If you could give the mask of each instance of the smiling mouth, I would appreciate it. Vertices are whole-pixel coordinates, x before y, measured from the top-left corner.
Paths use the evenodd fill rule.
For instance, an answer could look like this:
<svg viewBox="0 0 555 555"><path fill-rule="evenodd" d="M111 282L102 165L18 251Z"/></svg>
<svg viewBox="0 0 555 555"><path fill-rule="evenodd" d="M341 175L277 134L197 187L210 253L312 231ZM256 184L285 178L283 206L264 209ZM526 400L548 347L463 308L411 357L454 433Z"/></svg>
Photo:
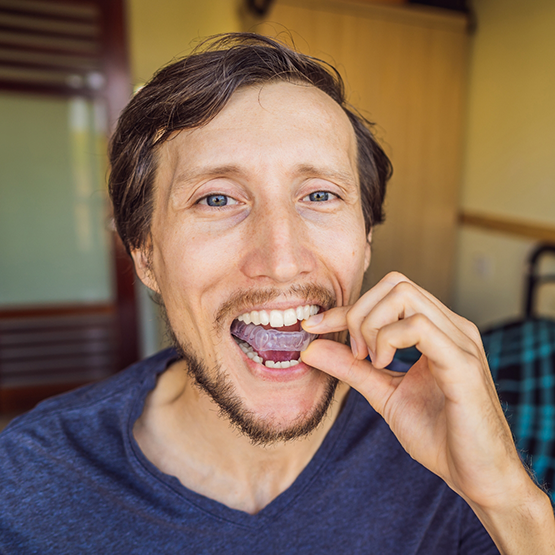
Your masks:
<svg viewBox="0 0 555 555"><path fill-rule="evenodd" d="M302 329L300 322L319 312L320 307L316 305L307 305L283 310L267 310L253 311L243 314L233 321L230 332L245 355L255 362L264 365L269 368L288 368L300 363L300 352L306 349L317 336L309 333Z"/></svg>

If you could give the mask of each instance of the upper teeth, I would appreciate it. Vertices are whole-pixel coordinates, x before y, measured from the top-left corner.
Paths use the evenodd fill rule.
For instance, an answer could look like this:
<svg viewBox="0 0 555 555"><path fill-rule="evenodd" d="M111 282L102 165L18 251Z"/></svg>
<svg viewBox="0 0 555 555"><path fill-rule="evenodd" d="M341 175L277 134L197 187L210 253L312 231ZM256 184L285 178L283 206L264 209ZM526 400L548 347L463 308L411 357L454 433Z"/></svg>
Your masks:
<svg viewBox="0 0 555 555"><path fill-rule="evenodd" d="M239 316L238 320L248 324L252 323L256 325L269 325L274 328L293 325L298 321L306 319L318 313L319 307L315 305L307 305L283 310L272 310L268 311L264 310L247 312Z"/></svg>

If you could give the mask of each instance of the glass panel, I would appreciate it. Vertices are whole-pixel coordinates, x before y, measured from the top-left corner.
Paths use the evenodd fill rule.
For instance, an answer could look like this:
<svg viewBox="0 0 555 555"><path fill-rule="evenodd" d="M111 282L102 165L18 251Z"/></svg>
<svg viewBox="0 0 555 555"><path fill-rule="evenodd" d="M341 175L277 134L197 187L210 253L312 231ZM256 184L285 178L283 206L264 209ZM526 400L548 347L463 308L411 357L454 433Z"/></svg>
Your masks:
<svg viewBox="0 0 555 555"><path fill-rule="evenodd" d="M105 188L106 162L106 115L103 103L82 98L58 98L0 93L0 305L11 305L92 302L109 302L113 301L111 261L109 235L106 229L107 202Z"/></svg>

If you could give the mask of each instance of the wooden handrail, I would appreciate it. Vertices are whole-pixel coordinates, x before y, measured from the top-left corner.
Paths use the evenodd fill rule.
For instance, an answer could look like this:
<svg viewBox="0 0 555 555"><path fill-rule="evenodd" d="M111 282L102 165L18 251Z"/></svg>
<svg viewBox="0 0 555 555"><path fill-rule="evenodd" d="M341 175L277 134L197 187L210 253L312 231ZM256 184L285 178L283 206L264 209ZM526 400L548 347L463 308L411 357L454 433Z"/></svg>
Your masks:
<svg viewBox="0 0 555 555"><path fill-rule="evenodd" d="M459 213L458 220L460 224L498 232L530 238L542 242L555 243L555 225L545 224L503 216L467 211L463 211Z"/></svg>

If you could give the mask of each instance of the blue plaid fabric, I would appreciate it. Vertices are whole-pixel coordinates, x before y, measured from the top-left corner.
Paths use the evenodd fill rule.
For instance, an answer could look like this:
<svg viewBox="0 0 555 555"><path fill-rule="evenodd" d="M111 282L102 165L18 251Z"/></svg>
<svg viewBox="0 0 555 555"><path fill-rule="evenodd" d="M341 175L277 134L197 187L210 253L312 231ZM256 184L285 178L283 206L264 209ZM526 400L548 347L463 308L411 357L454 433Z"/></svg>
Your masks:
<svg viewBox="0 0 555 555"><path fill-rule="evenodd" d="M555 494L553 490L555 478L555 320L537 318L509 323L485 331L482 335L492 374L497 385L498 392L521 455L533 471L538 482L549 491L552 501L555 502Z"/></svg>
<svg viewBox="0 0 555 555"><path fill-rule="evenodd" d="M554 504L555 500L554 484L555 480L555 320L536 318L512 322L484 331L482 337L491 370L505 414L513 432L518 449L523 459L532 470L538 483L548 491ZM396 358L405 362L414 363L421 355L415 348L399 351Z"/></svg>

